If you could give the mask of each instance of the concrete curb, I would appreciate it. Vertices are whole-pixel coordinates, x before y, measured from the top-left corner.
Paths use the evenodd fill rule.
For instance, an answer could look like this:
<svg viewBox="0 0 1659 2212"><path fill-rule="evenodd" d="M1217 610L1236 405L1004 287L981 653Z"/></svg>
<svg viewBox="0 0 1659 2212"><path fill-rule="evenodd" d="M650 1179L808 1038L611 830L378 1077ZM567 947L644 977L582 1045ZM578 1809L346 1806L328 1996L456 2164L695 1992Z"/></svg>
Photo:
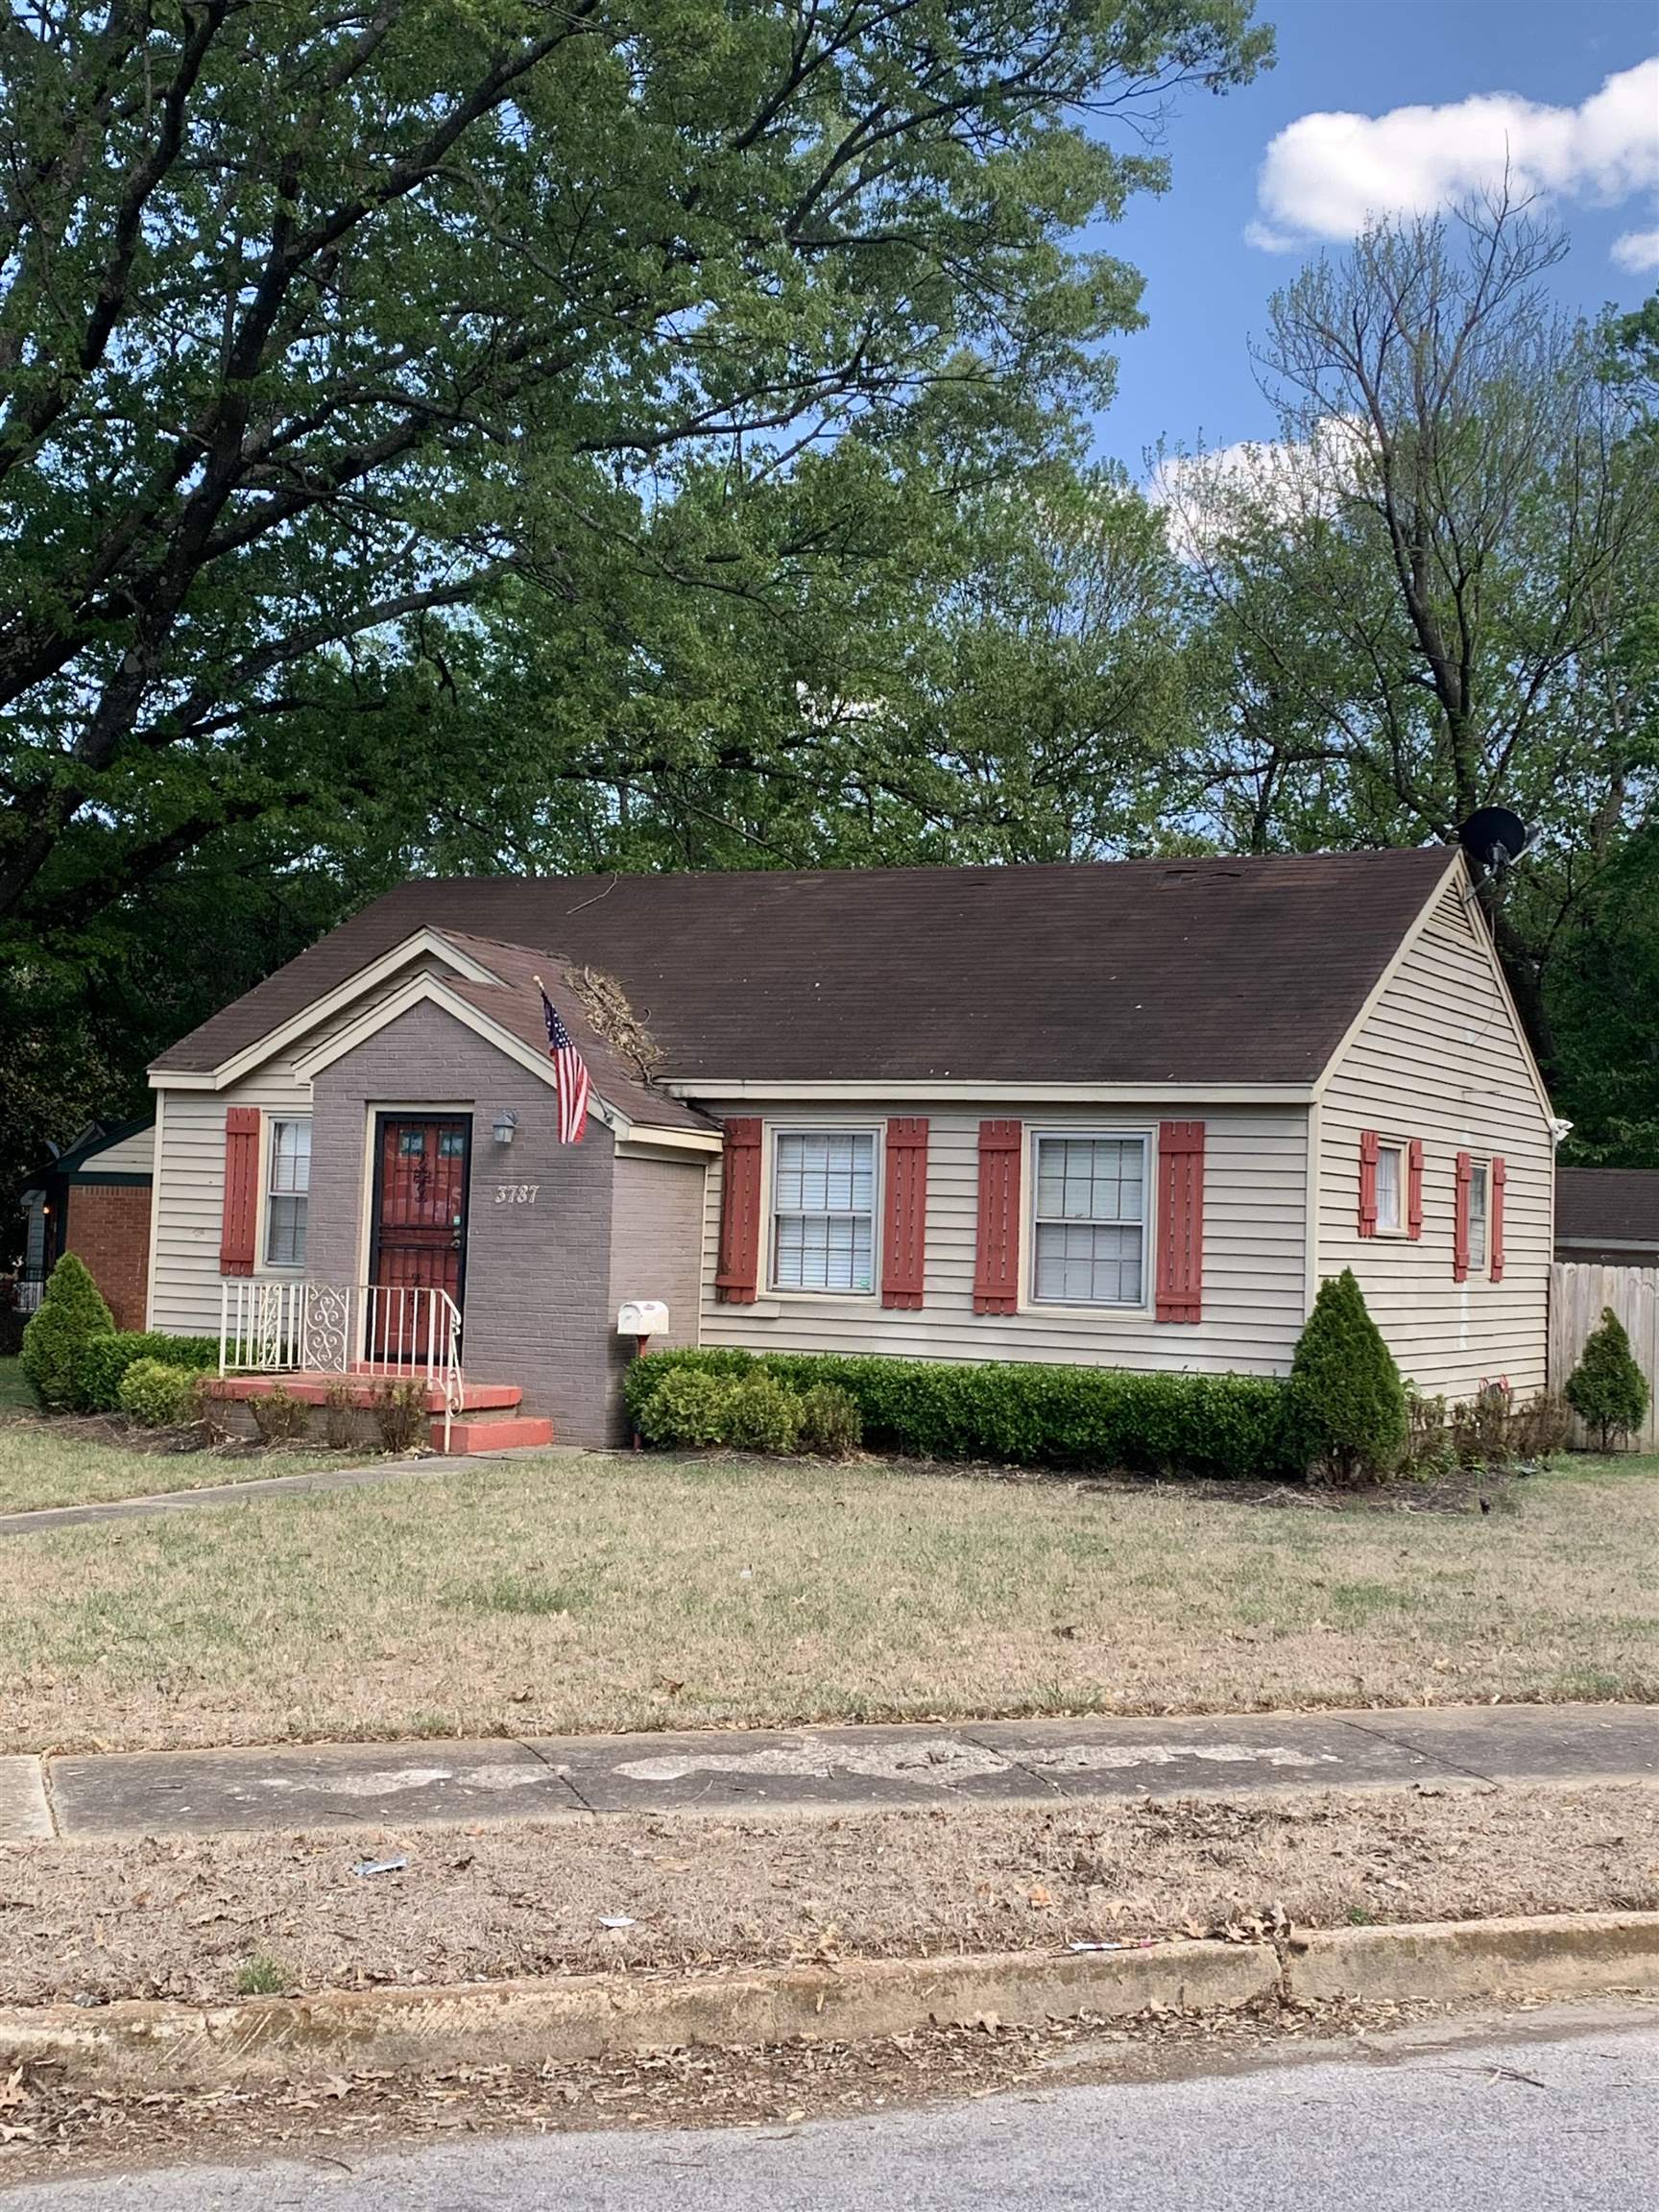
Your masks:
<svg viewBox="0 0 1659 2212"><path fill-rule="evenodd" d="M766 2046L798 2037L858 2041L938 2025L1137 2014L1149 2008L1217 2010L1336 1998L1453 2000L1659 1989L1659 1913L1603 1913L1320 1932L1283 1944L1171 1943L1115 1953L995 1955L919 1960L853 1960L834 1968L776 1969L656 1982L634 1975L555 1978L439 1988L336 1991L204 2008L129 2001L91 2010L63 2006L0 2009L0 2069L45 2068L77 2084L110 2090L198 2089L360 2069L535 2063L701 2045Z"/></svg>

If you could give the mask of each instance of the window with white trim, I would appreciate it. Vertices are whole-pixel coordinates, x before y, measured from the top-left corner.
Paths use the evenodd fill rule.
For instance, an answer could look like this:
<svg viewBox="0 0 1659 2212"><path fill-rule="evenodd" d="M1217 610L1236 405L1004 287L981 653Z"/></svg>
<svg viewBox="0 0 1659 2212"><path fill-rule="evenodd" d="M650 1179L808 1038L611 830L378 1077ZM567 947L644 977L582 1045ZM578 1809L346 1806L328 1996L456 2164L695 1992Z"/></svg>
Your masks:
<svg viewBox="0 0 1659 2212"><path fill-rule="evenodd" d="M1148 1148L1145 1137L1039 1135L1035 1141L1032 1265L1032 1295L1037 1302L1129 1306L1143 1304L1146 1273L1146 1201Z"/></svg>
<svg viewBox="0 0 1659 2212"><path fill-rule="evenodd" d="M306 1232L312 1121L306 1118L271 1120L267 1173L265 1262L269 1266L300 1268L305 1264Z"/></svg>
<svg viewBox="0 0 1659 2212"><path fill-rule="evenodd" d="M1381 1235L1401 1234L1405 1229L1406 1147L1402 1143L1383 1142L1379 1144L1376 1166L1377 1233Z"/></svg>
<svg viewBox="0 0 1659 2212"><path fill-rule="evenodd" d="M1468 1260L1471 1272L1483 1273L1488 1265L1489 1166L1484 1162L1474 1162L1471 1166L1468 1211Z"/></svg>
<svg viewBox="0 0 1659 2212"><path fill-rule="evenodd" d="M866 1293L874 1289L876 1139L873 1132L779 1130L775 1133L772 1188L773 1238L773 1286L781 1290Z"/></svg>

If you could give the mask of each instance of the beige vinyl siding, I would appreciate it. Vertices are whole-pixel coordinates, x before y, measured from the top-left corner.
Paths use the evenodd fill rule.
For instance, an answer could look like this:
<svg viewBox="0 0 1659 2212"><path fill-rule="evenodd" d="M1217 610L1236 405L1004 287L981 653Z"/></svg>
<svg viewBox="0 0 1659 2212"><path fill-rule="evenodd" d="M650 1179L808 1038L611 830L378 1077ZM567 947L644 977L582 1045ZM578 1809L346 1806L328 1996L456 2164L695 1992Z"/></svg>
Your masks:
<svg viewBox="0 0 1659 2212"><path fill-rule="evenodd" d="M1287 1368L1306 1308L1306 1111L1300 1108L1157 1107L1145 1110L990 1105L983 1118L1017 1118L1030 1130L1150 1132L1154 1145L1160 1118L1198 1118L1206 1123L1204 1318L1200 1325L1158 1324L1152 1316L1156 1220L1148 1228L1144 1310L1030 1305L1027 1250L1021 1310L1009 1315L975 1314L973 1305L977 1203L978 1110L905 1103L893 1113L928 1115L926 1303L916 1310L883 1309L878 1295L776 1294L767 1286L764 1222L760 1297L750 1307L721 1304L714 1295L720 1196L720 1163L709 1173L704 1229L702 1340L707 1344L789 1351L845 1351L965 1360L1007 1358L1159 1370L1281 1372ZM794 1101L770 1113L753 1101L728 1107L709 1101L714 1112L761 1113L767 1124L763 1199L769 1204L772 1125L880 1130L887 1117L880 1109L836 1108L818 1113ZM1028 1154L1021 1180L1028 1231L1031 1190ZM1155 1185L1148 1178L1147 1214L1155 1215ZM877 1282L881 1267L878 1192Z"/></svg>
<svg viewBox="0 0 1659 2212"><path fill-rule="evenodd" d="M137 1131L82 1161L76 1172L83 1174L126 1174L148 1175L153 1171L155 1134L152 1126Z"/></svg>
<svg viewBox="0 0 1659 2212"><path fill-rule="evenodd" d="M256 1272L293 1278L292 1271L267 1269L263 1263L264 1234L263 1206L270 1118L310 1115L312 1108L311 1085L295 1074L293 1063L391 993L416 972L444 972L442 963L426 953L233 1085L217 1092L163 1087L156 1174L149 1327L173 1333L218 1334L221 1308L220 1242L222 1230L226 1114L231 1106L254 1106L262 1112L260 1169L261 1217L257 1227Z"/></svg>
<svg viewBox="0 0 1659 2212"><path fill-rule="evenodd" d="M670 1328L653 1348L693 1345L698 1341L699 1293L698 1263L704 1207L705 1156L653 1159L618 1153L614 1165L612 1206L611 1295L613 1309L629 1300L653 1299L668 1304Z"/></svg>
<svg viewBox="0 0 1659 2212"><path fill-rule="evenodd" d="M1403 1373L1426 1392L1467 1397L1484 1378L1505 1377L1523 1393L1545 1385L1553 1189L1553 1142L1512 1007L1479 913L1465 905L1462 876L1436 899L1430 920L1327 1079L1319 1113L1319 1272L1329 1277L1351 1265ZM1359 1137L1369 1127L1386 1140L1419 1138L1425 1146L1422 1238L1359 1238L1358 1222ZM1506 1160L1504 1275L1496 1285L1483 1270L1458 1285L1453 1276L1455 1159L1459 1150Z"/></svg>

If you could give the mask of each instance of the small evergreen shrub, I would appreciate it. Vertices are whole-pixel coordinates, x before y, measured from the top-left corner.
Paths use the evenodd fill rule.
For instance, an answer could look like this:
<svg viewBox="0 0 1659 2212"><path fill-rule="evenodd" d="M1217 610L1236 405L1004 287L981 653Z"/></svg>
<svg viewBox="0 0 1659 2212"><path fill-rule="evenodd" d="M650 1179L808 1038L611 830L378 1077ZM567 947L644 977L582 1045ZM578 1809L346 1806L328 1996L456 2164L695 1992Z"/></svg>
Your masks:
<svg viewBox="0 0 1659 2212"><path fill-rule="evenodd" d="M1649 1385L1635 1358L1625 1330L1611 1308L1604 1308L1600 1324L1588 1338L1579 1361L1565 1385L1567 1402L1589 1426L1599 1431L1602 1449L1609 1449L1615 1436L1625 1435L1640 1427L1648 1407Z"/></svg>
<svg viewBox="0 0 1659 2212"><path fill-rule="evenodd" d="M1010 1362L969 1363L827 1354L753 1354L739 1350L687 1348L645 1355L629 1365L624 1386L629 1412L648 1443L678 1443L690 1439L660 1433L654 1402L672 1375L733 1380L762 1372L803 1392L826 1383L842 1387L858 1407L867 1448L930 1459L989 1459L1012 1464L1121 1468L1138 1472L1277 1477L1294 1471L1286 1437L1286 1382L1234 1375L1140 1374L1121 1370ZM717 1399L700 1394L698 1406L718 1405Z"/></svg>
<svg viewBox="0 0 1659 2212"><path fill-rule="evenodd" d="M403 1455L430 1439L426 1386L411 1380L386 1381L374 1392L370 1406L385 1449L391 1454Z"/></svg>
<svg viewBox="0 0 1659 2212"><path fill-rule="evenodd" d="M261 1440L269 1445L295 1440L304 1433L309 1422L310 1407L278 1383L268 1393L253 1397L247 1401L254 1426Z"/></svg>
<svg viewBox="0 0 1659 2212"><path fill-rule="evenodd" d="M1296 1462L1304 1472L1324 1472L1344 1482L1378 1479L1392 1471L1407 1451L1408 1429L1406 1392L1396 1363L1368 1311L1353 1270L1323 1283L1296 1348L1288 1385L1287 1436Z"/></svg>
<svg viewBox="0 0 1659 2212"><path fill-rule="evenodd" d="M631 1411L645 1442L661 1449L700 1449L725 1442L728 1407L733 1385L730 1379L699 1367L678 1366L655 1378L656 1387L636 1407L631 1404ZM631 1378L642 1362L636 1361L629 1371Z"/></svg>
<svg viewBox="0 0 1659 2212"><path fill-rule="evenodd" d="M803 1402L800 1393L770 1374L759 1372L725 1384L726 1398L724 1441L735 1450L778 1455L793 1452L800 1442L803 1421Z"/></svg>
<svg viewBox="0 0 1659 2212"><path fill-rule="evenodd" d="M201 1382L200 1373L188 1367L167 1364L153 1358L139 1358L128 1365L118 1387L118 1408L143 1427L157 1428L175 1426L194 1417Z"/></svg>
<svg viewBox="0 0 1659 2212"><path fill-rule="evenodd" d="M118 1332L90 1338L81 1351L74 1368L74 1405L83 1411L109 1411L119 1408L121 1381L132 1363L144 1358L203 1373L218 1369L219 1348L217 1337L175 1335L155 1332Z"/></svg>
<svg viewBox="0 0 1659 2212"><path fill-rule="evenodd" d="M76 1404L76 1364L89 1340L114 1333L113 1316L84 1262L73 1253L65 1253L59 1261L45 1287L41 1304L23 1332L21 1358L24 1375L40 1405L52 1409L68 1409Z"/></svg>
<svg viewBox="0 0 1659 2212"><path fill-rule="evenodd" d="M811 1385L801 1396L800 1444L805 1452L828 1457L844 1458L858 1449L862 1439L862 1418L857 1401L838 1383L824 1382Z"/></svg>

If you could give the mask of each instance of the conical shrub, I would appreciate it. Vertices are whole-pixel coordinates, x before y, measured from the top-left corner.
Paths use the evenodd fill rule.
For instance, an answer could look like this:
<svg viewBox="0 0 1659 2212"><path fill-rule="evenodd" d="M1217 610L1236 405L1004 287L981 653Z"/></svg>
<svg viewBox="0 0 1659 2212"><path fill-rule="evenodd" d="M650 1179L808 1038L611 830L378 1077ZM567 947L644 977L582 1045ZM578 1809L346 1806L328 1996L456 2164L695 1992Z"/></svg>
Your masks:
<svg viewBox="0 0 1659 2212"><path fill-rule="evenodd" d="M68 1408L77 1403L77 1362L90 1338L114 1333L113 1317L85 1264L73 1253L62 1255L47 1283L40 1306L24 1330L20 1358L24 1374L40 1405L55 1409Z"/></svg>
<svg viewBox="0 0 1659 2212"><path fill-rule="evenodd" d="M1627 1333L1611 1308L1604 1308L1601 1322L1587 1339L1581 1358L1564 1388L1568 1402L1588 1425L1598 1430L1603 1450L1609 1448L1615 1436L1627 1434L1640 1427L1648 1407L1649 1386L1632 1352Z"/></svg>
<svg viewBox="0 0 1659 2212"><path fill-rule="evenodd" d="M1326 1474L1347 1483L1381 1479L1396 1465L1407 1443L1407 1404L1399 1369L1366 1307L1360 1287L1351 1268L1322 1285L1293 1358L1286 1407L1287 1433L1295 1458L1306 1472Z"/></svg>

